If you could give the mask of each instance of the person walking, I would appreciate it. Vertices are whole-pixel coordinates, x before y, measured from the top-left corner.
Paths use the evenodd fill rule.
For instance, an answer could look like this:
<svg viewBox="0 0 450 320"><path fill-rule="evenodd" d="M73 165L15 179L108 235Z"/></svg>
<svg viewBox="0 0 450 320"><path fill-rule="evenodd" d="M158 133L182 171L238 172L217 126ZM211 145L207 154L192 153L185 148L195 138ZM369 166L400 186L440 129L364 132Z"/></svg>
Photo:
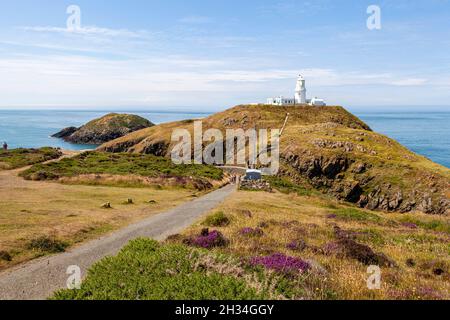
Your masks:
<svg viewBox="0 0 450 320"><path fill-rule="evenodd" d="M5 142L3 142L3 150L6 151L8 150L8 144Z"/></svg>

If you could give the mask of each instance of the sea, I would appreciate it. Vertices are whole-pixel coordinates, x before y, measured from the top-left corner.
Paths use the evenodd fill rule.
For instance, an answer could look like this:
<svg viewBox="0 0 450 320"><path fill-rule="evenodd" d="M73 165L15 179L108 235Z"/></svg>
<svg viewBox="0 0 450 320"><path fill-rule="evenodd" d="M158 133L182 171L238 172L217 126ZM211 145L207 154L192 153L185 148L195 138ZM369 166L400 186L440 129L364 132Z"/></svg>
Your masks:
<svg viewBox="0 0 450 320"><path fill-rule="evenodd" d="M427 107L419 108L382 108L354 107L348 109L370 126L374 131L388 136L396 140L414 152L423 155L437 163L450 168L450 108L431 109ZM52 138L51 135L66 127L73 126L80 126L91 120L105 115L109 111L75 110L0 110L0 142L6 141L10 148L36 148L44 146L58 147L71 150L95 149L95 145L79 145L67 143L60 139ZM152 111L152 112L125 110L127 111L113 111L136 114L148 119L156 124L181 120L205 118L212 113L206 112L188 112L184 111L178 112Z"/></svg>

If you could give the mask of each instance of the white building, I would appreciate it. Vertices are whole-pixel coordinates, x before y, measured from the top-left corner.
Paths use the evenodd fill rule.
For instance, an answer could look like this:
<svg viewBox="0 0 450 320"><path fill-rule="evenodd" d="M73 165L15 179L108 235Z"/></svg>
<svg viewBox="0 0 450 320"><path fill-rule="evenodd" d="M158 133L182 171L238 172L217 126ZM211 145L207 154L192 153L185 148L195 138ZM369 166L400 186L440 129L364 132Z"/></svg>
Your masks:
<svg viewBox="0 0 450 320"><path fill-rule="evenodd" d="M326 104L324 100L322 99L320 99L316 97L312 99L311 100L309 104L313 106L326 106Z"/></svg>
<svg viewBox="0 0 450 320"><path fill-rule="evenodd" d="M268 98L267 100L267 104L272 105L277 105L281 106L284 105L288 105L295 104L295 102L294 98L284 98L283 96L279 96L279 97L272 98Z"/></svg>
<svg viewBox="0 0 450 320"><path fill-rule="evenodd" d="M296 86L294 98L285 98L282 96L267 99L267 104L272 105L276 105L280 106L287 105L293 105L297 104L302 105L309 104L315 106L326 106L325 100L317 98L309 100L307 98L306 79L301 75L299 75Z"/></svg>

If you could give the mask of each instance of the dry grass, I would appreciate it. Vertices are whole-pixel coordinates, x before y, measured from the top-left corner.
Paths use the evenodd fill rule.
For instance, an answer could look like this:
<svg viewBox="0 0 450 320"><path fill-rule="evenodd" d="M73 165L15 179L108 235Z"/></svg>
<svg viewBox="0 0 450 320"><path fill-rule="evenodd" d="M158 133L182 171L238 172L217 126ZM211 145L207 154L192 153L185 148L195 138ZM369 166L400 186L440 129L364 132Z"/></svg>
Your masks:
<svg viewBox="0 0 450 320"><path fill-rule="evenodd" d="M0 252L5 252L12 257L12 262L5 259L0 259L0 270L34 258L46 253L39 250L31 250L29 244L34 240L39 239L44 236L56 241L62 241L71 245L94 238L123 226L166 210L192 198L194 191L179 189L158 190L153 188L130 188L70 185L48 182L39 182L25 181L17 176L17 171L0 172L0 239ZM105 202L111 202L112 209L100 209ZM134 205L126 204L128 198L133 199ZM156 202L149 203L150 199Z"/></svg>
<svg viewBox="0 0 450 320"><path fill-rule="evenodd" d="M231 218L231 225L213 228L219 230L231 241L228 248L215 250L223 251L245 257L279 252L315 261L325 269L310 298L317 299L448 299L450 290L449 273L449 251L450 235L447 230L450 223L448 216L428 216L420 213L408 215L379 213L356 209L322 197L290 195L277 193L249 192L241 191L210 214L221 211ZM336 240L333 231L335 225L345 230L354 232L357 242L370 246L376 253L383 253L395 262L398 267L382 267L382 290L368 290L367 285L367 266L355 260L334 255L324 254L321 249L326 244ZM245 237L239 234L239 230L246 227L261 227L265 235L258 237ZM304 240L308 247L302 251L293 251L285 247L294 240ZM197 233L205 226L200 222L185 232L187 236ZM412 225L406 223L412 218L422 224L415 229L411 229ZM443 273L439 275L437 269L442 269Z"/></svg>

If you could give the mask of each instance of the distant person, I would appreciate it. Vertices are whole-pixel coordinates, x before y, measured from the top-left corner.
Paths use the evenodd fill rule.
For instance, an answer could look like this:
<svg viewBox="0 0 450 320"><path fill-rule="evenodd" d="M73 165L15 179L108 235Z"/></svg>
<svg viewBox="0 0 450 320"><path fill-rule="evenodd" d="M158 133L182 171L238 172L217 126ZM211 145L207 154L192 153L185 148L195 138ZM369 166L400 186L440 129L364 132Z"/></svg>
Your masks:
<svg viewBox="0 0 450 320"><path fill-rule="evenodd" d="M8 150L8 145L5 141L3 144L3 150L6 151Z"/></svg>

